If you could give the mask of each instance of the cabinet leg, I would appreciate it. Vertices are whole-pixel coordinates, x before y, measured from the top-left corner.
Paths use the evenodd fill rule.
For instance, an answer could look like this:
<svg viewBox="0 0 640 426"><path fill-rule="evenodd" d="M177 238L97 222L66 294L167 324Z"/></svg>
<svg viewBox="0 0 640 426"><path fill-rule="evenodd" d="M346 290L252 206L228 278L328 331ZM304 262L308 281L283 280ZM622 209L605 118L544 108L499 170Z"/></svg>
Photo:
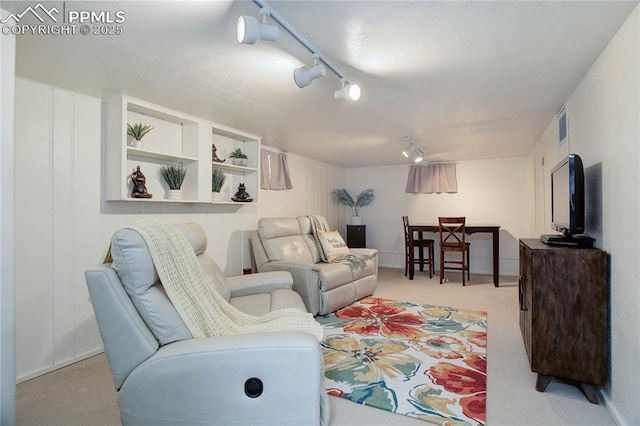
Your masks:
<svg viewBox="0 0 640 426"><path fill-rule="evenodd" d="M598 396L598 392L596 387L590 384L582 383L578 385L580 389L590 402L594 404L598 404L599 402Z"/></svg>
<svg viewBox="0 0 640 426"><path fill-rule="evenodd" d="M540 374L537 375L536 386L536 390L540 392L545 392L546 389L548 385L552 379L552 378L553 377Z"/></svg>

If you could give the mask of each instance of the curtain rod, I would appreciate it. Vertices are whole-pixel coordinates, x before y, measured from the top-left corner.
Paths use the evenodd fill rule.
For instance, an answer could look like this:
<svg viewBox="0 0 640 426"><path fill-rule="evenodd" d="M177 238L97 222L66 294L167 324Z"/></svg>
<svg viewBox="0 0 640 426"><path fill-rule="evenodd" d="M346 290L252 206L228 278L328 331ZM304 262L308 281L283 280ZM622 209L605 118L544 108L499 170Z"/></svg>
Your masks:
<svg viewBox="0 0 640 426"><path fill-rule="evenodd" d="M421 163L417 164L412 164L408 166L427 166L433 164L457 164L457 161L429 161L425 164Z"/></svg>
<svg viewBox="0 0 640 426"><path fill-rule="evenodd" d="M284 153L285 152L277 148L265 145L261 145L261 148L272 152L280 153Z"/></svg>

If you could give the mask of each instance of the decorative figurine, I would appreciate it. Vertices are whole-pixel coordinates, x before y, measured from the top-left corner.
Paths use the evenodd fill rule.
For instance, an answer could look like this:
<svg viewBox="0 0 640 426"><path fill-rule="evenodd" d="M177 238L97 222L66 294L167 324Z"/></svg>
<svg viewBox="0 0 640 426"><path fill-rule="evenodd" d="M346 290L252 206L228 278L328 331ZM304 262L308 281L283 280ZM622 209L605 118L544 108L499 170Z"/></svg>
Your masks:
<svg viewBox="0 0 640 426"><path fill-rule="evenodd" d="M238 191L236 192L234 197L231 197L232 201L239 202L249 202L254 201L246 191L246 187L244 183L240 183L238 187Z"/></svg>
<svg viewBox="0 0 640 426"><path fill-rule="evenodd" d="M212 144L212 161L220 163L223 163L227 160L226 159L222 159L222 161L217 155L217 149L215 145L216 144Z"/></svg>
<svg viewBox="0 0 640 426"><path fill-rule="evenodd" d="M130 177L133 183L133 186L131 194L131 198L152 198L152 194L148 193L145 185L146 183L146 178L140 169L140 166L138 165L135 172L132 173Z"/></svg>

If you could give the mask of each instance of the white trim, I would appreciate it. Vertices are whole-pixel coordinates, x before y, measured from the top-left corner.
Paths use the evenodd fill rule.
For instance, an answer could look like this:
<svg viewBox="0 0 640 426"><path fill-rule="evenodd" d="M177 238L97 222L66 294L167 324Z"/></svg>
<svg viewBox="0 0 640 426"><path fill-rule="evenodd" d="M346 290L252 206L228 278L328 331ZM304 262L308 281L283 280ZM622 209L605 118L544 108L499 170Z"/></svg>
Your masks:
<svg viewBox="0 0 640 426"><path fill-rule="evenodd" d="M5 425L15 424L16 420L15 353L15 323L14 248L14 147L15 81L15 57L16 41L14 35L1 35L0 40L0 101L1 105L0 130L0 240L0 327L2 331L0 335L0 424ZM1 9L0 16L5 16L7 12Z"/></svg>
<svg viewBox="0 0 640 426"><path fill-rule="evenodd" d="M87 359L104 352L104 348L100 348L85 353L48 367L36 370L18 377L16 379L17 384L27 381L40 376L57 370Z"/></svg>

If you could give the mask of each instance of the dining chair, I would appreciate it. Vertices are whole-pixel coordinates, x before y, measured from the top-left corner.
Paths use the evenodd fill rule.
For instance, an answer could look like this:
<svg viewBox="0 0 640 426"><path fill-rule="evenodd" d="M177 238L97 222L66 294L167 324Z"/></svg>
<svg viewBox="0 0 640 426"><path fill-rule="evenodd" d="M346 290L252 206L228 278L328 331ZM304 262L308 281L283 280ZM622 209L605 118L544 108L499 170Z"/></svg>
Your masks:
<svg viewBox="0 0 640 426"><path fill-rule="evenodd" d="M403 221L405 241L405 277L409 272L409 278L413 280L413 272L415 264L419 264L420 271L424 271L424 265L428 265L429 277L432 278L434 269L434 240L421 238L421 233L416 237L413 232L409 232L409 221L408 216L402 216ZM413 258L413 263L411 254L416 255L410 251L416 248L418 248L418 259ZM425 247L427 250L427 255L425 258Z"/></svg>
<svg viewBox="0 0 640 426"><path fill-rule="evenodd" d="M440 255L440 284L443 284L445 269L458 270L462 270L462 285L466 286L465 275L466 270L466 278L470 280L469 258L470 260L469 249L469 243L465 241L465 227L466 217L439 217ZM453 252L461 253L460 257L456 256L456 258L446 257L446 253L451 253ZM449 266L446 264L459 265L459 267Z"/></svg>

